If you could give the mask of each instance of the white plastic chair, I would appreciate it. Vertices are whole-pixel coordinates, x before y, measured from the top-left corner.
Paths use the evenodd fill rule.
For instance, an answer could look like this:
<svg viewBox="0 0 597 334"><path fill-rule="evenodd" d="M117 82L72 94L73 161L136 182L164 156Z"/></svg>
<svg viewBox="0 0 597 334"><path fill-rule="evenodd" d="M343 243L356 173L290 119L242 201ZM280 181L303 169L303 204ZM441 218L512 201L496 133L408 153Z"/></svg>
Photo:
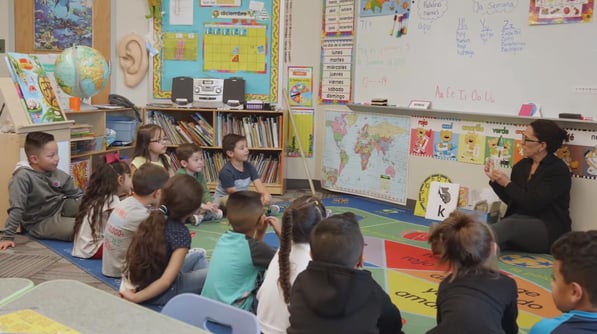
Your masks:
<svg viewBox="0 0 597 334"><path fill-rule="evenodd" d="M223 333L227 332L232 334L249 333L260 334L260 326L257 318L253 313L192 293L184 293L174 297L166 303L161 312L161 313L169 316L194 326L217 333ZM226 330L224 326L231 328L231 332ZM221 323L223 326L216 325Z"/></svg>

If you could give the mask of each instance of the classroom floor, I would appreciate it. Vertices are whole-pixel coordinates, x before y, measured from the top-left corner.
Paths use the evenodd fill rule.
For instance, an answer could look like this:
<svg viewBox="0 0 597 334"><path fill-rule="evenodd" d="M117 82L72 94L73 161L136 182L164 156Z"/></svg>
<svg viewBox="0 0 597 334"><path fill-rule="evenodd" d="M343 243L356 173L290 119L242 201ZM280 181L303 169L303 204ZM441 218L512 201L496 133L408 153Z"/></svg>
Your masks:
<svg viewBox="0 0 597 334"><path fill-rule="evenodd" d="M115 290L93 277L78 267L49 249L35 240L26 235L18 235L15 240L17 246L0 252L0 277L18 277L27 278L31 280L36 284L46 281L57 279L71 279L79 281L115 295ZM290 201L299 196L306 194L310 194L310 190L306 189L293 189L287 191L284 195L278 196L274 196L274 202L281 202ZM322 196L327 196L330 194L324 191Z"/></svg>

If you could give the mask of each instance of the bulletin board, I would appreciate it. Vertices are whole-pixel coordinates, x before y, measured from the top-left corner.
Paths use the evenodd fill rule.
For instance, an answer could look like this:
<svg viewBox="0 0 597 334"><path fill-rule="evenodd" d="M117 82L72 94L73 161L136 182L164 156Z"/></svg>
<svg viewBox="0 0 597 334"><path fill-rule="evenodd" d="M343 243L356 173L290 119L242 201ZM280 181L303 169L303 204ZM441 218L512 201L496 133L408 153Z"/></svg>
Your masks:
<svg viewBox="0 0 597 334"><path fill-rule="evenodd" d="M433 110L441 110L502 115L517 115L523 103L534 103L540 106L543 116L557 118L559 113L580 113L597 118L597 41L597 25L593 17L594 0L560 0L546 1L524 0L401 0L383 1L361 0L358 9L353 85L354 89L353 99L355 103L368 103L374 98L387 98L389 104L406 108L414 99L431 101Z"/></svg>
<svg viewBox="0 0 597 334"><path fill-rule="evenodd" d="M228 0L224 1L210 0L163 0L162 5L162 17L154 17L154 37L159 47L159 54L153 57L153 98L170 98L172 79L179 76L186 76L194 78L221 78L240 77L245 80L246 99L258 99L271 102L277 102L278 83L280 14L279 0L252 1L248 0ZM192 9L192 16L185 17Z"/></svg>

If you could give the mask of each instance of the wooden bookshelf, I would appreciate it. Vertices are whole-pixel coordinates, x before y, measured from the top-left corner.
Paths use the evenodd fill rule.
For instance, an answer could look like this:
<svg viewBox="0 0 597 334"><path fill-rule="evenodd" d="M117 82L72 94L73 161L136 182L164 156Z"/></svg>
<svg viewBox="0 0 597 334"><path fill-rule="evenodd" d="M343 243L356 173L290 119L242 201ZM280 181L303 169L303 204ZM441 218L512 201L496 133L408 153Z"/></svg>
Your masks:
<svg viewBox="0 0 597 334"><path fill-rule="evenodd" d="M204 172L211 190L215 189L217 182L217 176L225 161L221 145L221 138L228 133L236 133L245 135L251 152L250 159L257 169L265 186L271 194L279 195L285 192L284 168L285 158L284 152L285 124L286 113L282 111L242 110L225 110L190 108L160 107L148 105L145 109L145 122L159 124L164 130L169 140L168 151L175 167L177 163L174 152L176 147L181 144L190 142L198 145L203 149L205 164ZM201 126L200 122L206 123Z"/></svg>
<svg viewBox="0 0 597 334"><path fill-rule="evenodd" d="M132 154L133 145L119 146L106 146L105 134L107 126L107 120L108 116L118 116L125 117L129 119L136 120L136 116L135 111L129 108L119 108L117 109L95 109L76 111L65 111L65 115L69 120L74 121L71 131L80 128L87 129L89 133L82 136L72 136L70 140L71 144L70 160L71 164L70 169L71 174L75 177L75 183L79 186L84 183L84 179L88 179L95 168L101 163L103 163L104 156L109 153L118 152L123 159L129 158ZM87 164L87 168L84 173L87 175L81 175L82 171L80 167L75 174L75 166L81 163Z"/></svg>

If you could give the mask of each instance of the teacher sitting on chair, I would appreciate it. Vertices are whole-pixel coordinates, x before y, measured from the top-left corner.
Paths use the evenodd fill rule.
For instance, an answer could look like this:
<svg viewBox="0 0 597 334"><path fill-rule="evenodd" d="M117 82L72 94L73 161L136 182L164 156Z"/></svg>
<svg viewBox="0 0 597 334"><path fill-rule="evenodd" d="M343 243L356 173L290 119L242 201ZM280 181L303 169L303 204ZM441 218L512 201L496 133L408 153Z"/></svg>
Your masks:
<svg viewBox="0 0 597 334"><path fill-rule="evenodd" d="M566 164L559 158L554 153L567 138L567 132L559 127L554 121L539 119L529 124L522 134L522 151L524 158L513 166L510 178L498 168L493 168L491 160L486 163L484 171L490 180L489 184L501 200L508 205L505 216L498 222L492 225L497 240L502 250L515 250L536 253L548 253L551 245L559 236L571 230L571 220L569 214L571 175Z"/></svg>

